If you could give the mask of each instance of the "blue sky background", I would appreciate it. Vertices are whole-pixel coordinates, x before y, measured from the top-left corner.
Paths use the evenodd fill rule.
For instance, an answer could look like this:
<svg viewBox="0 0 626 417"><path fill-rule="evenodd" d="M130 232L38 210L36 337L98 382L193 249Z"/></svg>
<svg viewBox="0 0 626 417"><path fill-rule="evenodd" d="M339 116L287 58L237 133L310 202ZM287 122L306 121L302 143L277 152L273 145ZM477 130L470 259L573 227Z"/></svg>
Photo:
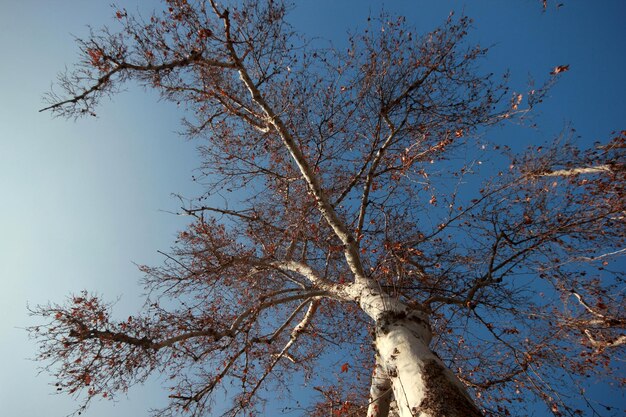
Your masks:
<svg viewBox="0 0 626 417"><path fill-rule="evenodd" d="M175 134L181 114L169 103L158 103L156 95L133 87L100 107L99 117L70 122L36 111L44 105L41 98L61 70L78 59L73 36L87 36L87 23L96 28L112 21L113 9L103 0L0 0L0 262L0 410L4 416L65 416L74 409L72 398L56 395L47 374L37 375L36 364L27 360L36 353L22 328L33 323L26 313L26 305L63 300L69 293L89 289L112 299L120 298L116 308L121 314L134 312L141 304L141 289L135 284L141 276L133 263L158 264L161 259L156 250L166 250L187 220L167 213L180 205L171 192L194 196L200 191L191 181L192 170L199 165L193 144ZM512 143L522 145L550 140L571 122L584 141L607 140L612 131L626 129L626 3L622 0L587 1L561 0L566 4L557 10L553 2L544 14L539 0L491 0L455 1L389 0L384 3L387 11L407 16L408 23L425 33L444 21L451 9L475 19L471 38L484 46L493 45L484 67L498 74L509 68L513 89L524 91L529 74L541 82L556 65L569 64L571 68L551 91L549 100L539 110L539 129L495 129L489 135L506 135ZM383 2L371 0L300 0L289 18L298 31L332 40L338 48L344 46L347 29L365 25L367 14L377 14ZM147 416L149 407L159 407L164 397L155 383L135 389L116 403L97 401L87 413L88 417L121 416ZM150 10L156 2L129 0L116 3L128 10Z"/></svg>

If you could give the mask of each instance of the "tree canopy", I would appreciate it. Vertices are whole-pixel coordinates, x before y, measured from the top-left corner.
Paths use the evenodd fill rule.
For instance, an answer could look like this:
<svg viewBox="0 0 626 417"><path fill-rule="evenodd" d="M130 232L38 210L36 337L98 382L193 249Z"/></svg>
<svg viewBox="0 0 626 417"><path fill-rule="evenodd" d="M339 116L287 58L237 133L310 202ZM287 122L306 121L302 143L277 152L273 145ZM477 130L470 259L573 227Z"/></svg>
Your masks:
<svg viewBox="0 0 626 417"><path fill-rule="evenodd" d="M228 416L261 414L266 402L290 397L290 381L306 381L315 400L285 404L307 415L430 416L511 415L538 401L555 415L611 414L586 400L583 388L592 375L625 383L615 364L626 346L623 273L606 267L609 260L624 254L624 195L626 130L589 149L580 149L567 131L553 142L514 153L505 140L487 141L483 133L494 126L523 120L544 100L549 89L569 67L557 65L541 84L524 91L510 91L506 77L484 71L485 48L467 42L472 19L451 14L438 29L421 34L402 18L383 14L372 18L363 32L351 36L347 50L324 48L302 37L287 23L288 7L280 1L222 3L172 0L148 19L117 9L121 32L104 29L79 42L83 60L58 80L62 93L51 93L49 111L70 118L96 114L98 102L132 80L187 108L186 133L200 141L201 175L206 194L190 200L181 197L181 213L193 218L159 266L141 266L149 296L143 311L122 321L112 319L111 305L88 291L32 310L48 321L31 329L60 392L83 393L82 411L93 397L113 397L156 372L168 376L170 404L157 415L206 415L216 409ZM215 393L227 391L233 403L226 408L215 406ZM211 205L213 195L228 195L223 206ZM333 356L339 351L349 360L338 364Z"/></svg>

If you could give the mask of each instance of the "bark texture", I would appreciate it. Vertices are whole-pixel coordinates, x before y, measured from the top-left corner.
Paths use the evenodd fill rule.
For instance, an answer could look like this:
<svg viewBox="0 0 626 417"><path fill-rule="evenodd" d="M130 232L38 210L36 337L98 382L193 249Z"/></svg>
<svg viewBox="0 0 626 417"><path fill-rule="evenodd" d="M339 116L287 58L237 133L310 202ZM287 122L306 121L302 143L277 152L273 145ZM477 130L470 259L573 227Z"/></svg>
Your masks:
<svg viewBox="0 0 626 417"><path fill-rule="evenodd" d="M426 395L419 406L418 415L422 416L456 416L479 417L483 415L473 403L464 389L452 380L454 377L449 370L445 369L439 361L435 360L425 361L423 380L426 386Z"/></svg>
<svg viewBox="0 0 626 417"><path fill-rule="evenodd" d="M403 303L371 288L365 288L361 293L361 307L375 320L375 344L377 359L377 367L373 376L371 393L380 393L386 384L381 378L384 374L389 380L398 409L399 417L479 417L483 415L470 397L461 381L452 373L429 347L432 334L427 314L422 311L410 308ZM371 416L384 416L380 411L388 412L388 406L383 410L370 406Z"/></svg>

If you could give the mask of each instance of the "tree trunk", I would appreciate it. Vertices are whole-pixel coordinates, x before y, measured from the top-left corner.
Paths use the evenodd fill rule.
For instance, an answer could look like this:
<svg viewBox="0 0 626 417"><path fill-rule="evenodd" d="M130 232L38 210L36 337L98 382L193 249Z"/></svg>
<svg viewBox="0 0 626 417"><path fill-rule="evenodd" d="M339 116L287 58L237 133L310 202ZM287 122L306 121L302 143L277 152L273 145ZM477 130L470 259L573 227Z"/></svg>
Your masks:
<svg viewBox="0 0 626 417"><path fill-rule="evenodd" d="M399 301L372 289L366 289L361 292L361 306L375 321L375 346L377 356L390 381L400 417L483 417L482 413L474 403L463 385L428 346L432 336L426 313L417 310L413 310Z"/></svg>

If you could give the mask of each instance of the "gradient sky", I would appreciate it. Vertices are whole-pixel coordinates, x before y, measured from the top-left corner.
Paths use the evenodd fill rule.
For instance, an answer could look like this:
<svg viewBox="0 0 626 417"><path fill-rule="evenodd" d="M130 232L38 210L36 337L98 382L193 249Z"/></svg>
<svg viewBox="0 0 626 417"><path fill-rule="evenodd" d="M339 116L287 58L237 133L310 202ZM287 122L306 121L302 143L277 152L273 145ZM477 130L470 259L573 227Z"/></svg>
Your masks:
<svg viewBox="0 0 626 417"><path fill-rule="evenodd" d="M96 28L113 20L109 2L93 0L0 0L0 233L0 409L3 415L61 417L74 410L72 398L52 395L51 379L45 374L37 375L36 364L27 360L36 353L22 328L34 323L27 315L26 305L62 300L70 293L89 288L111 300L118 298L117 312L129 314L141 305L141 289L135 284L141 276L133 263L158 264L161 259L156 250L166 250L187 220L169 213L180 205L171 192L192 196L199 192L190 179L194 168L199 165L193 145L176 134L181 113L171 104L158 102L154 93L132 88L100 106L99 117L72 122L36 112L43 106L42 94L48 90L57 73L77 59L73 36L87 36L87 23ZM407 21L423 33L442 23L452 9L476 19L471 38L484 46L494 45L484 67L496 73L510 69L513 89L524 90L529 75L541 82L556 65L570 64L571 70L563 75L538 115L539 129L512 128L494 130L491 135L509 135L512 145L550 140L571 122L584 141L607 140L612 131L626 129L626 3L622 0L586 1L562 0L565 5L557 10L553 4L543 13L540 0L479 0L455 1L389 0L384 3L387 11L407 16ZM300 0L289 19L298 31L332 40L338 48L344 46L346 30L364 25L368 14L377 14L383 2L371 0ZM127 400L95 402L86 416L148 416L148 409L164 403L158 387L154 383L131 390ZM131 0L116 2L128 10L150 10L156 2Z"/></svg>

